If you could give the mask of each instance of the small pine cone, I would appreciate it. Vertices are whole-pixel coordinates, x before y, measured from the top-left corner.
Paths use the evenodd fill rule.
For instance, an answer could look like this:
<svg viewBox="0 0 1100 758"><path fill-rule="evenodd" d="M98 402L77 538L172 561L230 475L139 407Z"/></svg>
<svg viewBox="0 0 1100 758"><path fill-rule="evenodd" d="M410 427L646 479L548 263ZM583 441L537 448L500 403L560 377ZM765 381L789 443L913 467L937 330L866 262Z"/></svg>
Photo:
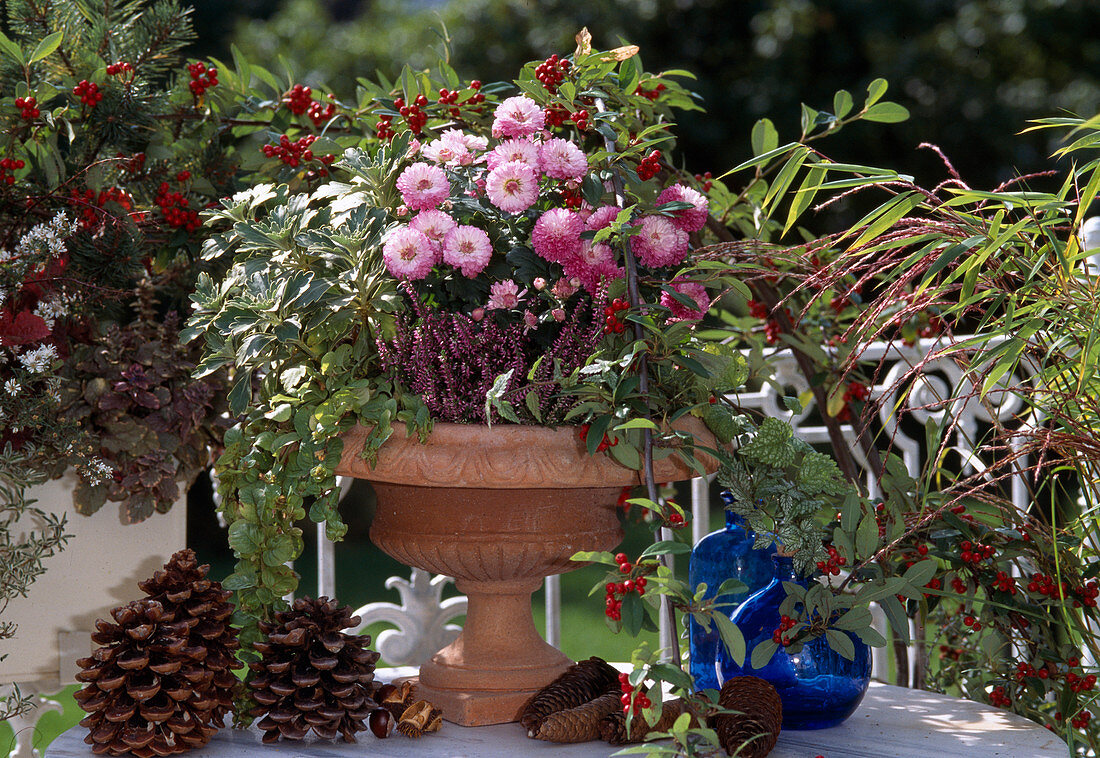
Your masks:
<svg viewBox="0 0 1100 758"><path fill-rule="evenodd" d="M603 718L599 724L600 738L613 745L623 745L643 742L648 734L652 732L663 732L669 730L683 711L684 706L682 700L674 700L663 703L661 717L655 725L650 727L641 714L637 713L631 723L629 735L626 726L626 715L621 707Z"/></svg>
<svg viewBox="0 0 1100 758"><path fill-rule="evenodd" d="M541 723L552 713L573 708L596 699L610 691L619 692L618 671L600 658L594 656L589 659L575 664L535 695L525 708L519 721L531 737L537 734Z"/></svg>
<svg viewBox="0 0 1100 758"><path fill-rule="evenodd" d="M420 700L410 705L401 715L396 728L400 732L407 737L414 738L419 738L425 733L438 731L441 727L442 721L442 712L426 700Z"/></svg>
<svg viewBox="0 0 1100 758"><path fill-rule="evenodd" d="M601 739L600 724L603 717L622 710L621 697L619 691L609 691L599 697L575 707L551 713L529 733L527 737L560 743L574 743Z"/></svg>
<svg viewBox="0 0 1100 758"><path fill-rule="evenodd" d="M111 613L116 623L98 620L91 640L99 646L92 656L75 661L82 670L75 677L86 685L74 695L75 700L89 715L79 723L90 730L85 739L95 754L121 755L129 752L140 758L172 755L205 745L217 730L210 717L216 704L202 683L208 673L203 669L204 647L189 645L190 630L200 622L192 617L178 620L158 602L146 599L113 609Z"/></svg>
<svg viewBox="0 0 1100 758"><path fill-rule="evenodd" d="M762 758L770 753L777 741L782 721L782 702L774 687L769 683L754 676L738 676L725 682L719 696L719 706L737 714L719 714L713 718L713 725L720 743L729 755L747 758Z"/></svg>
<svg viewBox="0 0 1100 758"><path fill-rule="evenodd" d="M366 649L371 637L346 634L342 630L356 625L360 619L351 616L348 608L328 599L298 598L290 610L276 613L274 623L261 622L260 627L267 640L253 645L263 658L250 664L253 675L249 682L254 700L258 703L250 715L263 717L258 723L264 742L276 742L281 738L300 741L311 730L321 738L334 739L338 733L348 742L355 742L355 733L366 729L365 719L377 704L374 698L380 686L374 680L374 669L379 653Z"/></svg>
<svg viewBox="0 0 1100 758"><path fill-rule="evenodd" d="M207 578L209 565L199 565L194 552L188 548L175 553L165 565L150 578L139 583L140 589L178 618L193 618L199 621L190 629L189 644L207 649L203 667L211 673L206 693L215 702L210 716L216 725L221 725L226 714L232 712L234 698L241 683L232 670L237 664L235 653L239 646L237 629L229 624L235 607L228 601L232 593L224 589L219 582Z"/></svg>

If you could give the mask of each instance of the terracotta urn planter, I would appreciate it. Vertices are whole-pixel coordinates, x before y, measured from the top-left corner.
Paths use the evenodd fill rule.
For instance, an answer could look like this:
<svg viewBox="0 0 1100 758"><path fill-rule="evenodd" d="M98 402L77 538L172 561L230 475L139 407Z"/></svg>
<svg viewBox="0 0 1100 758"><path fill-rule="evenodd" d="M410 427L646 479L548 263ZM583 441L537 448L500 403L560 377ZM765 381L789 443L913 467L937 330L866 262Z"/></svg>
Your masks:
<svg viewBox="0 0 1100 758"><path fill-rule="evenodd" d="M439 706L447 720L469 727L514 721L531 696L565 670L573 662L539 636L531 616L531 595L547 576L581 567L569 557L580 550L611 550L623 539L615 505L622 486L640 483L640 473L620 466L604 455L588 456L574 429L514 425L480 426L437 423L425 445L407 437L404 425L396 424L392 437L382 447L373 469L360 455L367 430L358 426L343 435L345 447L337 473L371 481L379 502L369 536L382 551L407 565L454 577L457 588L468 596L468 611L463 633L420 668L419 687L422 696ZM654 464L658 481L685 479L693 475L673 456ZM690 430L705 434L701 424Z"/></svg>

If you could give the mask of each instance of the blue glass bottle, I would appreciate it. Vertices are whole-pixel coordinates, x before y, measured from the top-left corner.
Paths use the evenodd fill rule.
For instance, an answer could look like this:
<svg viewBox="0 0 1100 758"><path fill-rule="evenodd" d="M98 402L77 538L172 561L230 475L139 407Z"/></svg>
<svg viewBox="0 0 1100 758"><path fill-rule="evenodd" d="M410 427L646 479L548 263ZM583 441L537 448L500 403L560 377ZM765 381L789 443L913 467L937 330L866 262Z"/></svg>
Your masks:
<svg viewBox="0 0 1100 758"><path fill-rule="evenodd" d="M819 729L838 725L853 713L867 690L871 672L870 648L855 636L847 632L855 647L854 660L849 661L831 649L823 636L806 643L800 652L792 655L781 646L761 669L752 668L751 652L759 642L771 639L780 622L779 606L786 597L782 582L796 582L806 587L807 580L794 574L792 558L777 555L775 559L776 573L770 584L741 603L730 618L744 636L748 653L743 665L736 664L722 648L719 652L719 674L722 681L741 675L754 675L774 685L783 703L783 729Z"/></svg>
<svg viewBox="0 0 1100 758"><path fill-rule="evenodd" d="M689 584L694 589L701 581L707 584L706 599L713 598L722 583L731 578L739 579L748 586L744 593L725 595L717 609L729 616L749 595L770 583L774 573L774 567L771 559L775 552L774 544L763 550L754 550L755 533L748 529L742 517L730 510L726 510L726 528L707 534L692 550L689 567ZM719 688L716 668L717 652L721 642L716 626L712 624L709 632L693 619L689 618L690 669L697 689ZM722 492L722 499L728 505L731 499L728 492Z"/></svg>

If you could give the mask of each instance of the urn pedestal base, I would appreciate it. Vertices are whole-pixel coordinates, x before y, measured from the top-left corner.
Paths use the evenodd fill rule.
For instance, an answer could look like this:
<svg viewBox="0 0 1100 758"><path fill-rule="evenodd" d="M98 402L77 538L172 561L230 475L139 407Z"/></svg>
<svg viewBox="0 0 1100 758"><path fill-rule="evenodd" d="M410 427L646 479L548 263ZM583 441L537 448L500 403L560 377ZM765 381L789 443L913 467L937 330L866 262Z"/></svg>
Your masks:
<svg viewBox="0 0 1100 758"><path fill-rule="evenodd" d="M343 434L344 452L336 473L370 480L378 500L369 535L381 550L406 565L455 578L455 587L469 597L463 634L421 666L418 692L442 710L444 719L463 726L481 726L516 721L528 700L573 663L539 636L531 617L531 595L546 577L582 567L570 557L579 551L611 550L623 539L616 503L622 487L640 483L640 473L624 468L605 456L588 456L574 429L510 425L484 426L436 423L425 443L407 437L405 426L394 423L394 433L380 449L374 467L359 457L368 431L358 426ZM672 456L654 464L658 481L686 479L693 474Z"/></svg>
<svg viewBox="0 0 1100 758"><path fill-rule="evenodd" d="M418 680L418 696L427 699L442 710L447 720L465 726L480 726L516 721L528 701L542 688L571 666L573 661L541 638L534 625L530 610L531 594L542 582L538 580L507 582L472 582L459 579L455 586L468 597L467 621L462 633L453 643L434 654L421 668Z"/></svg>

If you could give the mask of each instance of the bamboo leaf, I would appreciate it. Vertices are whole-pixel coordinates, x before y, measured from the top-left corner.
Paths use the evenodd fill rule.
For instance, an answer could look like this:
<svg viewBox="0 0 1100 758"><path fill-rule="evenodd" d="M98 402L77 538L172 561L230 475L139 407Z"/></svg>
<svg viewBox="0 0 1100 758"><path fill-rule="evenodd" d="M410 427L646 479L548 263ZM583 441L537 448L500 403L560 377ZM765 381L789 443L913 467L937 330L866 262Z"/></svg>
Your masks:
<svg viewBox="0 0 1100 758"><path fill-rule="evenodd" d="M783 166L769 188L762 204L766 209L773 199L782 196L787 190L805 161L809 153L809 149L804 146L799 146Z"/></svg>
<svg viewBox="0 0 1100 758"><path fill-rule="evenodd" d="M866 227L863 232L850 247L849 250L856 250L888 229L920 204L924 198L919 194L910 190L897 196L887 203L868 214L852 228Z"/></svg>
<svg viewBox="0 0 1100 758"><path fill-rule="evenodd" d="M773 159L786 154L797 148L807 149L805 147L796 142L792 142L764 153L741 163L722 174L718 179L721 179L734 173L750 168L766 164Z"/></svg>
<svg viewBox="0 0 1100 758"><path fill-rule="evenodd" d="M808 169L807 174L802 184L795 194L790 206L782 235L786 234L805 210L809 207L820 188L823 179L826 174L826 169L816 166Z"/></svg>

